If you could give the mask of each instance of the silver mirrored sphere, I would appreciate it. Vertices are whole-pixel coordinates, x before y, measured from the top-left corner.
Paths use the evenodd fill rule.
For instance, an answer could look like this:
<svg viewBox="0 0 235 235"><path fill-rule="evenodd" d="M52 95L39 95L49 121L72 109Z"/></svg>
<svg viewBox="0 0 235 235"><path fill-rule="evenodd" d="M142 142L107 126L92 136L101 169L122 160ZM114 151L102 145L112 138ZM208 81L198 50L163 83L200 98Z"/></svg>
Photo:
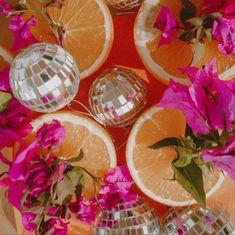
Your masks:
<svg viewBox="0 0 235 235"><path fill-rule="evenodd" d="M163 231L165 235L207 235L228 235L235 234L235 228L233 222L231 221L228 213L224 211L222 207L218 204L210 204L208 209L204 209L197 206L193 206L185 208L172 208L169 213L164 219Z"/></svg>
<svg viewBox="0 0 235 235"><path fill-rule="evenodd" d="M14 95L23 105L37 112L53 112L62 108L72 100L76 96L79 86L80 81L79 74L79 70L74 59L67 51L55 44L39 43L30 46L17 55L12 64L10 71L10 84Z"/></svg>
<svg viewBox="0 0 235 235"><path fill-rule="evenodd" d="M129 234L142 235L156 235L161 234L160 228L159 219L156 214L155 209L150 206L143 198L139 198L134 201L121 203L111 210L102 211L98 214L93 227L92 228L92 235L125 235Z"/></svg>
<svg viewBox="0 0 235 235"><path fill-rule="evenodd" d="M146 103L146 87L140 77L135 73L129 70L121 68L114 68L106 71L99 77L95 80L90 89L89 94L89 100L90 108L92 112L104 125L121 127L122 126L127 126L133 123L136 119L144 107Z"/></svg>
<svg viewBox="0 0 235 235"><path fill-rule="evenodd" d="M112 8L114 9L126 11L127 10L129 10L140 6L144 0L105 0L107 5Z"/></svg>

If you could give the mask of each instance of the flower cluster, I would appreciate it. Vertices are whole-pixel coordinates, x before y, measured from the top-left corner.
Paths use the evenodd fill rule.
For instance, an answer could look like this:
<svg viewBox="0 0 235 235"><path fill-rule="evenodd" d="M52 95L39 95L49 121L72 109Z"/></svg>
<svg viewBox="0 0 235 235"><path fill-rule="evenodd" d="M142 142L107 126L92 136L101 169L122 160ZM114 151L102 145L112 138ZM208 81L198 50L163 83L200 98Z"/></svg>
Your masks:
<svg viewBox="0 0 235 235"><path fill-rule="evenodd" d="M170 109L178 109L182 111L186 117L187 125L186 136L179 139L170 138L170 142L166 143L166 146L173 146L177 152L177 159L173 162L173 166L176 176L176 181L180 176L179 168L184 168L189 171L198 167L198 180L203 180L201 176L202 173L199 168L208 163L213 164L214 167L227 172L231 178L235 180L235 123L235 91L234 80L226 81L220 80L218 74L216 66L216 60L212 59L202 70L194 67L180 69L187 74L193 84L189 87L171 80L169 88L165 92L161 100L158 104L159 107ZM156 143L152 148L158 148L158 143ZM191 194L192 186L187 189ZM200 196L204 198L205 194ZM160 142L164 143L164 139Z"/></svg>
<svg viewBox="0 0 235 235"><path fill-rule="evenodd" d="M121 166L115 168L110 171L104 179L104 185L101 186L101 190L100 191L96 196L96 202L93 203L102 209L106 209L108 210L115 209L116 205L123 202L129 202L135 200L138 196L135 194L130 193L132 185L133 185L133 181L128 170L125 166Z"/></svg>
<svg viewBox="0 0 235 235"><path fill-rule="evenodd" d="M179 16L180 20L176 20L171 11L169 7L163 6L160 11L157 17L156 22L154 26L162 31L162 36L160 40L158 45L159 47L163 45L171 42L172 37L179 33L178 38L183 41L188 42L203 43L206 37L208 41L214 40L218 41L218 50L224 54L228 57L232 54L235 55L235 5L234 1L230 0L224 0L226 1L218 0L212 1L208 0L204 0L204 6L199 14L198 11L190 0L185 0L187 1L182 1L182 8Z"/></svg>
<svg viewBox="0 0 235 235"><path fill-rule="evenodd" d="M19 144L23 144L22 138L28 135L32 131L32 127L30 124L31 119L30 116L30 110L24 107L19 103L17 99L13 98L12 95L9 83L9 69L7 68L0 73L0 140L1 138L0 146L0 157L3 162L7 163L9 161L5 157L1 152L5 147L12 147L17 141Z"/></svg>
<svg viewBox="0 0 235 235"><path fill-rule="evenodd" d="M118 204L127 201L131 201L138 196L130 193L133 182L126 167L123 166L112 169L106 176L101 186L100 192L93 198L88 201L81 195L84 184L84 174L85 169L78 167L72 166L69 161L61 160L53 154L58 148L65 137L65 129L58 120L54 120L49 124L43 124L36 134L35 139L31 144L26 147L21 147L12 163L9 161L5 162L9 165L9 170L6 177L0 180L0 188L7 188L7 195L9 203L19 210L22 216L22 222L25 229L30 232L36 231L36 234L65 235L68 233L68 226L73 214L78 220L93 224L98 210L103 209L113 209Z"/></svg>
<svg viewBox="0 0 235 235"><path fill-rule="evenodd" d="M58 121L53 120L51 124L45 124L37 131L35 141L25 148L19 150L14 161L10 163L10 168L6 177L0 181L0 186L7 189L7 195L9 203L19 210L22 215L22 222L25 228L30 232L34 231L38 234L63 234L67 234L68 226L71 213L79 213L79 218L84 221L87 221L88 212L92 210L85 204L84 199L81 195L82 189L84 182L83 174L80 168L71 166L68 162L63 161L54 156L53 153L63 140L65 136L65 129Z"/></svg>

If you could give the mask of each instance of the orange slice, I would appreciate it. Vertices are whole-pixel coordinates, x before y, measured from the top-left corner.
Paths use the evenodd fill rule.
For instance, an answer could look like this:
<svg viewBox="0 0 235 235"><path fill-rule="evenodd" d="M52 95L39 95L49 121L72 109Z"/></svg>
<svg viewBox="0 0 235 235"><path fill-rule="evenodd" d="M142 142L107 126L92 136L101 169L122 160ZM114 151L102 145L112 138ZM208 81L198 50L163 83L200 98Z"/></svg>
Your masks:
<svg viewBox="0 0 235 235"><path fill-rule="evenodd" d="M160 109L156 107L152 107L143 114L136 122L131 131L127 144L126 155L128 167L135 182L140 189L148 196L154 200L167 205L174 206L184 206L196 203L192 198L177 182L172 180L174 175L174 173L171 167L171 163L176 156L176 152L171 148L164 148L157 150L153 150L147 147L166 137L179 137L184 135L185 127L185 119L183 113L177 110L172 110ZM224 179L223 174L217 171L212 172L207 172L204 175L205 190L207 194L207 197L211 196L220 186Z"/></svg>
<svg viewBox="0 0 235 235"><path fill-rule="evenodd" d="M157 18L158 13L162 6L166 6L170 8L174 17L179 21L179 13L182 6L181 0L146 0L142 5L137 16L134 29L134 35L135 43L138 53L146 68L157 78L161 79L163 82L168 83L170 78L172 78L176 81L186 84L190 83L189 82L185 75L178 68L190 66L193 60L192 44L188 44L178 39L176 34L171 43L167 45L163 45L158 49L158 43L161 37L162 32L158 29L154 28L154 24ZM235 56L231 56L229 59L218 51L218 44L215 40L211 43L205 41L204 49L204 53L201 59L193 65L199 68L209 62L212 58L217 57L218 68L221 79L232 79L235 75ZM202 0L191 0L197 7L197 9L201 9L203 2ZM195 53L199 53L197 49Z"/></svg>
<svg viewBox="0 0 235 235"><path fill-rule="evenodd" d="M112 140L106 131L100 126L95 122L84 116L76 114L77 113L66 111L49 114L44 115L33 121L32 124L35 132L41 127L43 123L49 123L54 119L59 120L66 130L66 137L59 149L56 153L57 156L65 159L78 157L82 148L84 153L84 157L78 162L75 164L85 168L96 177L103 178L109 169L116 166L116 155L115 148L113 144ZM93 182L90 176L86 175L84 193L88 197L92 197L94 193L93 188Z"/></svg>
<svg viewBox="0 0 235 235"><path fill-rule="evenodd" d="M107 58L111 49L113 38L113 27L112 18L106 5L103 1L97 0L81 0L77 1L71 0L66 0L61 9L52 6L47 8L46 11L55 24L63 27L64 48L72 54L78 65L81 74L81 78L85 78L100 68ZM45 23L45 19L41 19L37 25L31 29L33 34L38 40L43 42L45 41L55 43L55 39L52 35L51 27ZM29 18L30 14L25 14L24 18ZM36 1L34 1L36 5Z"/></svg>
<svg viewBox="0 0 235 235"><path fill-rule="evenodd" d="M56 155L65 158L72 158L78 156L81 149L84 151L84 158L78 162L74 164L85 168L96 177L103 178L109 169L116 166L116 152L112 140L107 132L95 122L85 116L76 114L74 112L64 111L48 114L42 116L32 122L33 130L34 134L44 123L50 123L54 119L59 120L66 130L66 137ZM76 220L72 220L69 229L69 234L90 234L90 227L85 223L80 222ZM90 176L85 174L85 185L83 193L87 198L92 197L94 193L93 186L93 182ZM17 211L15 211L18 233L21 234L31 234L26 232L22 226L21 217ZM32 140L32 135L28 141Z"/></svg>

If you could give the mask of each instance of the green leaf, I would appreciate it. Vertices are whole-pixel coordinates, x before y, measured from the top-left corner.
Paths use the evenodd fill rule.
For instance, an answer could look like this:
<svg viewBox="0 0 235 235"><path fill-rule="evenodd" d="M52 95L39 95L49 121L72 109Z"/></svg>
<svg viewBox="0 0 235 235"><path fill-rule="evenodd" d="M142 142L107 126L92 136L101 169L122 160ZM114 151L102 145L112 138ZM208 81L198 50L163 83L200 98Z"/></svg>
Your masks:
<svg viewBox="0 0 235 235"><path fill-rule="evenodd" d="M149 147L149 148L154 149L159 149L165 147L180 146L180 139L175 137L167 137L169 138L165 138L157 142L150 146Z"/></svg>
<svg viewBox="0 0 235 235"><path fill-rule="evenodd" d="M206 37L209 42L211 43L213 39L212 36L212 30L213 29L209 28L204 30L205 32Z"/></svg>
<svg viewBox="0 0 235 235"><path fill-rule="evenodd" d="M84 186L84 175L81 169L77 167L73 167L73 169L66 174L70 177L70 178L72 182L74 187L77 187L77 185L81 185Z"/></svg>
<svg viewBox="0 0 235 235"><path fill-rule="evenodd" d="M178 159L175 161L174 162L174 166L180 168L185 167L191 163L192 159L192 153L189 149L182 147L177 147L176 150L178 155Z"/></svg>
<svg viewBox="0 0 235 235"><path fill-rule="evenodd" d="M193 58L191 64L191 66L193 66L197 65L204 55L205 53L205 47L204 43L199 42L202 40L202 39L204 35L204 31L202 30L200 30L201 28L197 31L197 42L195 42L193 48L192 47L193 54Z"/></svg>
<svg viewBox="0 0 235 235"><path fill-rule="evenodd" d="M206 200L203 181L203 176L201 168L197 166L197 164L193 161L188 165L184 167L180 168L176 167L175 165L175 161L173 161L172 166L175 173L175 178L178 183L189 193L191 194L194 199L198 202L201 207L205 208L206 204Z"/></svg>
<svg viewBox="0 0 235 235"><path fill-rule="evenodd" d="M187 42L191 42L194 37L194 31L192 30L188 30L190 31L185 31L180 34L178 38L182 41Z"/></svg>
<svg viewBox="0 0 235 235"><path fill-rule="evenodd" d="M11 94L4 92L0 91L0 113L2 113L6 108L8 104L12 97Z"/></svg>
<svg viewBox="0 0 235 235"><path fill-rule="evenodd" d="M202 46L200 44L204 45L203 44L203 38L205 34L204 30L201 26L200 28L198 28L196 35L196 42L194 46L197 48L194 50L194 52L195 54L195 50L198 48L196 47ZM204 53L202 54L201 52L202 56ZM204 50L204 47L203 48Z"/></svg>
<svg viewBox="0 0 235 235"><path fill-rule="evenodd" d="M68 195L73 195L74 191L75 191L75 187L72 182L70 177L67 175L65 176L64 176L63 180L62 180L57 184L56 188L57 200L56 198L55 203L59 205L63 205L64 200L65 200Z"/></svg>
<svg viewBox="0 0 235 235"><path fill-rule="evenodd" d="M57 198L55 201L56 204L63 205L64 201L66 200L68 196L72 195L77 194L78 188L83 187L84 183L84 176L80 168L76 167L73 167L72 170L67 173L68 174L64 176L63 180L58 183L55 190L56 192Z"/></svg>
<svg viewBox="0 0 235 235"><path fill-rule="evenodd" d="M199 27L203 25L203 18L199 17L193 17L189 19L185 22L188 23L197 27Z"/></svg>
<svg viewBox="0 0 235 235"><path fill-rule="evenodd" d="M183 23L184 23L189 19L195 17L196 13L196 7L188 0L181 0L182 4L182 8L180 12L180 18Z"/></svg>
<svg viewBox="0 0 235 235"><path fill-rule="evenodd" d="M79 155L77 157L68 159L67 158L66 162L72 163L80 161L84 158L84 153L82 149L81 148Z"/></svg>

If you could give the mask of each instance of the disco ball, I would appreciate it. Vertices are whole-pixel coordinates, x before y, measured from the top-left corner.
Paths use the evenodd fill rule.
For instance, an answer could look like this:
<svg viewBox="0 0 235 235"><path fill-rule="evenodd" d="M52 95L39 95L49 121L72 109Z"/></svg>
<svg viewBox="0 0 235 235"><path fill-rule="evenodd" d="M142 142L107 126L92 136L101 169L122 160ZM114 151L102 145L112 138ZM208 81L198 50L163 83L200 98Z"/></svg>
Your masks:
<svg viewBox="0 0 235 235"><path fill-rule="evenodd" d="M80 80L79 77L79 71L73 58L67 51L55 44L39 43L30 46L17 55L12 64L10 71L10 84L14 95L23 105L37 112L53 112L62 108L72 100L76 96L78 89Z"/></svg>
<svg viewBox="0 0 235 235"><path fill-rule="evenodd" d="M94 224L92 228L92 235L125 235L129 234L144 235L156 235L160 234L160 228L159 219L156 214L154 209L142 198L138 198L138 199L134 201L121 203L111 210L106 210L102 211L98 214Z"/></svg>
<svg viewBox="0 0 235 235"><path fill-rule="evenodd" d="M113 126L127 126L133 123L136 119L138 115L144 107L146 103L146 86L138 76L137 74L129 70L120 68L113 68L115 69L110 69L105 72L99 77L95 81L92 85L89 92L89 101L90 107L93 113L104 125Z"/></svg>
<svg viewBox="0 0 235 235"><path fill-rule="evenodd" d="M105 0L107 5L112 8L118 10L122 10L124 11L132 9L138 7L142 4L143 0Z"/></svg>
<svg viewBox="0 0 235 235"><path fill-rule="evenodd" d="M165 235L179 235L183 234L188 235L226 235L235 234L235 229L234 225L231 221L228 213L223 210L218 204L211 204L208 209L204 209L199 207L195 207L179 208L171 209L168 215L164 218L164 222L163 229Z"/></svg>

